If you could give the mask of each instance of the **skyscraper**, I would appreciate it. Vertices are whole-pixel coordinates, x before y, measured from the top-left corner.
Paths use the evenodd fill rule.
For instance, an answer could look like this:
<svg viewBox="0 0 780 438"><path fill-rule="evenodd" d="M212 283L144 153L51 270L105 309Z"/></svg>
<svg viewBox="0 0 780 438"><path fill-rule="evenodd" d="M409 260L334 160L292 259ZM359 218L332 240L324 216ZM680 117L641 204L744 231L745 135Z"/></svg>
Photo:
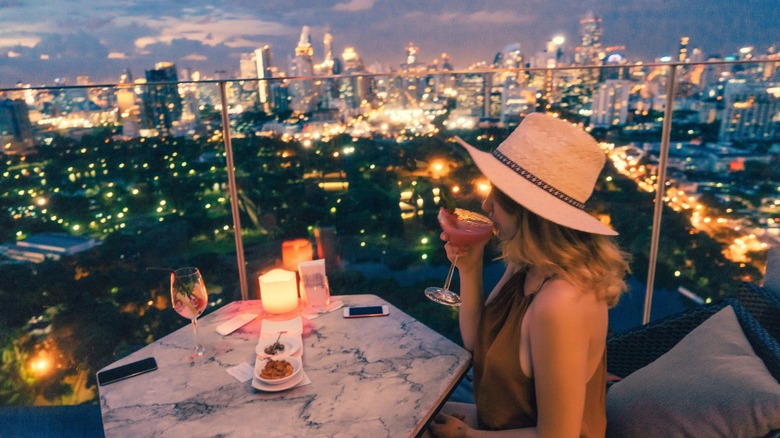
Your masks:
<svg viewBox="0 0 780 438"><path fill-rule="evenodd" d="M359 108L362 102L368 100L370 86L369 79L359 74L365 72L365 68L360 57L353 47L347 47L342 54L342 58L344 62L343 73L353 75L352 77L342 78L339 82L339 94L344 98L347 108L352 109Z"/></svg>
<svg viewBox="0 0 780 438"><path fill-rule="evenodd" d="M26 155L34 152L34 143L32 133L32 126L29 117L27 106L23 100L19 99L14 100L8 99L0 101L0 146L1 144L0 153L8 155Z"/></svg>
<svg viewBox="0 0 780 438"><path fill-rule="evenodd" d="M272 89L270 79L273 75L272 73L271 54L271 48L269 44L265 44L254 51L254 59L256 67L256 77L259 79L258 84L258 98L260 106L266 113L270 113L274 109L272 94Z"/></svg>
<svg viewBox="0 0 780 438"><path fill-rule="evenodd" d="M307 26L303 26L300 38L295 50L295 56L291 62L291 72L294 77L300 77L304 78L291 81L288 87L291 99L291 108L295 111L301 113L307 113L313 110L318 99L315 92L314 82L310 78L314 75L313 58L313 48L311 43L310 28Z"/></svg>
<svg viewBox="0 0 780 438"><path fill-rule="evenodd" d="M738 141L775 140L780 137L780 123L775 119L775 115L780 113L780 98L770 92L766 87L759 84L753 84L741 79L727 81L724 93L724 109L719 134L719 141Z"/></svg>
<svg viewBox="0 0 780 438"><path fill-rule="evenodd" d="M323 42L325 57L322 63L318 66L319 72L317 73L324 75L329 75L334 74L334 60L332 44L333 36L328 32L326 32L323 38Z"/></svg>
<svg viewBox="0 0 780 438"><path fill-rule="evenodd" d="M632 82L625 80L616 80L610 79L602 83L593 97L592 104L592 112L590 120L591 126L598 127L608 127L625 124L628 116L628 103Z"/></svg>
<svg viewBox="0 0 780 438"><path fill-rule="evenodd" d="M580 65L600 65L600 55L602 44L601 40L603 32L602 27L602 20L589 10L586 16L580 22L581 45L576 49L575 62Z"/></svg>
<svg viewBox="0 0 780 438"><path fill-rule="evenodd" d="M156 63L155 69L145 71L147 84L144 88L142 99L144 112L143 117L144 128L157 129L166 133L170 133L172 126L180 120L182 115L182 101L178 91L178 79L176 67L173 63Z"/></svg>
<svg viewBox="0 0 780 438"><path fill-rule="evenodd" d="M678 61L685 62L689 60L688 47L689 41L689 37L685 36L680 38L680 44L678 54Z"/></svg>

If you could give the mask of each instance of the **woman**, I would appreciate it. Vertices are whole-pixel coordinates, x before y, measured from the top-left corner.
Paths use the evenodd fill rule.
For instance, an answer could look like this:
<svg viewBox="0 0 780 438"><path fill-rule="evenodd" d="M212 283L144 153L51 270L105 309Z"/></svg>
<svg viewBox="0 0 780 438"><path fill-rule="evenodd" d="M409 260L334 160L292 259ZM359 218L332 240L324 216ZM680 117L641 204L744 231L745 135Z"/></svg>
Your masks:
<svg viewBox="0 0 780 438"><path fill-rule="evenodd" d="M606 429L605 400L606 366L605 346L608 323L608 308L614 305L626 287L624 278L629 269L625 255L611 239L617 233L584 211L584 203L590 197L606 156L593 138L568 122L539 113L528 114L513 133L492 153L482 152L458 139L493 186L482 206L492 220L507 270L485 300L483 292L482 263L485 244L470 247L445 246L450 260L456 255L461 284L459 320L464 346L473 353L475 405L448 403L428 429L438 437L475 437L486 436L603 437Z"/></svg>

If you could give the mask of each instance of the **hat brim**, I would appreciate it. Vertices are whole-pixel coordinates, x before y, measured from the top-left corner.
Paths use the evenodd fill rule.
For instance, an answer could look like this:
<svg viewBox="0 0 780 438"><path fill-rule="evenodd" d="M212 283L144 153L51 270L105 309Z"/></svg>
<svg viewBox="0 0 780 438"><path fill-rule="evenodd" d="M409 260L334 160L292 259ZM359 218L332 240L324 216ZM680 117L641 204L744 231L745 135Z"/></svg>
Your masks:
<svg viewBox="0 0 780 438"><path fill-rule="evenodd" d="M536 214L559 225L589 233L614 236L619 234L587 212L567 203L534 184L521 176L500 161L491 153L482 151L465 142L460 137L454 136L455 140L468 152L475 164L491 183L516 202Z"/></svg>

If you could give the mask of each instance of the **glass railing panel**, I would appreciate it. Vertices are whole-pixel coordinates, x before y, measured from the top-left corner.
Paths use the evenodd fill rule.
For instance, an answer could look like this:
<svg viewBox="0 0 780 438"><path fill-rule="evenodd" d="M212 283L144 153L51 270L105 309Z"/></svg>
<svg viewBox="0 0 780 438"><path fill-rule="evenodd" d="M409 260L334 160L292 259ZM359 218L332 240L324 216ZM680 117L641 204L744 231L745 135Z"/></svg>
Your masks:
<svg viewBox="0 0 780 438"><path fill-rule="evenodd" d="M13 148L37 147L36 154L3 156L0 199L3 243L13 242L37 233L50 232L94 238L100 245L75 255L35 264L3 259L0 291L11 308L0 322L4 355L0 401L4 404L95 402L94 370L186 324L170 307L167 273L145 269L189 265L201 266L215 307L243 297L239 262L246 271L246 298L259 298L258 275L285 264L284 244L302 240L311 244L312 257L325 257L332 294L371 293L382 297L459 343L456 311L429 301L421 294L426 286L443 284L448 267L436 218L441 191L451 191L462 208L477 210L489 186L452 138L456 135L483 150L494 149L528 112L545 111L580 124L599 140L610 157L588 208L620 232L619 243L633 256L630 290L610 313L612 332L641 325L647 283L653 282L653 319L698 303L689 297L716 298L734 292L740 280L759 281L765 250L762 244L777 234L777 174L764 161L777 151L770 138L758 148L730 146L765 157L718 155L722 137L744 128L738 121L763 98L776 111L777 69L772 63L679 66L675 76L671 117L665 117L669 65L610 66L606 67L345 75L336 77L178 83L175 91L166 84L6 91L3 95L28 104L32 133L11 143ZM658 254L652 253L655 188L666 119L671 135ZM486 281L488 288L502 273L495 246L486 255ZM769 91L760 95L726 93L727 88L755 86ZM233 195L226 163L229 134L236 183ZM733 115L723 124L727 96L732 96ZM749 240L739 240L732 230L738 226ZM235 195L238 221L234 223L231 200ZM64 367L44 376L47 365Z"/></svg>
<svg viewBox="0 0 780 438"><path fill-rule="evenodd" d="M1 322L3 362L0 390L1 404L76 404L96 401L95 371L190 322L171 310L169 268L194 265L202 269L210 295L208 311L241 297L237 292L237 271L229 200L226 194L226 173L219 112L200 103L198 94L215 94L216 84L201 85L197 91L188 84L171 84L26 90L6 93L11 101L28 107L18 136L3 136L6 153L2 156L0 187L3 225L0 229L5 254L0 264L0 295L7 304Z"/></svg>
<svg viewBox="0 0 780 438"><path fill-rule="evenodd" d="M780 175L776 166L778 131L776 116L780 107L776 62L682 66L678 67L671 123L666 185L663 197L665 208L660 234L655 291L668 297L654 301L653 317L735 294L741 282L761 283L768 247L780 244L777 220L780 216L777 199L780 192ZM647 151L656 151L658 145L654 143L644 146ZM662 306L674 303L669 309Z"/></svg>

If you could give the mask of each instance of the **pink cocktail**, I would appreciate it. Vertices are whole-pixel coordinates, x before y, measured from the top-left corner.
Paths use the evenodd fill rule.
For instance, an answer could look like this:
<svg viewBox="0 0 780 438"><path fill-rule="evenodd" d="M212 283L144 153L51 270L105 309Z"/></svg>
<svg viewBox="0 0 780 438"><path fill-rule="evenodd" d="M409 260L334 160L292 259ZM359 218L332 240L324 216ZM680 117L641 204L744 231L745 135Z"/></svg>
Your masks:
<svg viewBox="0 0 780 438"><path fill-rule="evenodd" d="M493 235L493 225L491 220L487 217L474 212L458 208L451 212L445 208L441 208L437 217L440 224L443 230L449 236L449 242L457 246L468 246L489 240Z"/></svg>
<svg viewBox="0 0 780 438"><path fill-rule="evenodd" d="M196 283L190 292L185 289L176 291L173 297L173 309L182 316L191 320L200 316L206 308L208 300L206 290L204 285Z"/></svg>
<svg viewBox="0 0 780 438"><path fill-rule="evenodd" d="M171 272L171 297L172 305L175 311L184 317L191 320L194 333L195 345L192 355L188 357L191 361L204 354L204 347L198 342L197 329L197 319L203 312L206 308L208 301L208 294L204 281L200 272L197 268L191 267L181 268Z"/></svg>
<svg viewBox="0 0 780 438"><path fill-rule="evenodd" d="M478 213L458 208L451 210L441 207L437 218L450 243L457 246L469 246L488 241L493 235L493 225L490 219ZM449 290L450 284L458 256L456 255L451 265L445 281L444 287L427 287L424 292L428 298L438 303L453 306L459 306L461 302L459 295Z"/></svg>

